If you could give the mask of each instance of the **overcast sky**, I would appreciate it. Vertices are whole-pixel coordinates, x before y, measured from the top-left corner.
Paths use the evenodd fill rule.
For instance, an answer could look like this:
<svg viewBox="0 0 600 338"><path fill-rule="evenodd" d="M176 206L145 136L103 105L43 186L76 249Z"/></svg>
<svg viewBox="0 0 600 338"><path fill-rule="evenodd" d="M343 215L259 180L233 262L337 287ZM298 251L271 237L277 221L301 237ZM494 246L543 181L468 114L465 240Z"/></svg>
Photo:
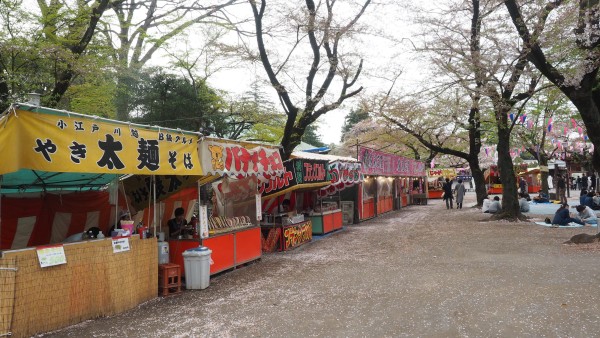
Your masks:
<svg viewBox="0 0 600 338"><path fill-rule="evenodd" d="M358 52L364 55L364 69L363 73L357 82L356 88L363 86L363 93L367 95L388 90L391 83L380 76L391 77L397 69L402 69L402 73L395 85L396 91L407 92L423 79L423 69L413 53L413 47L408 39L397 43L375 35L361 37L361 44L357 46ZM381 7L372 6L361 19L362 23L370 26L398 40L405 38L414 40L412 30L416 29L407 18L409 15L399 1L394 1L394 5L387 5L383 11ZM215 87L236 94L241 94L249 89L256 76L265 77L262 65L255 65L253 69L248 67L234 70L222 71L211 76L209 83ZM341 127L348 112L356 105L356 101L347 100L342 108L329 112L318 120L320 127L319 131L325 144L339 143L341 136ZM272 102L280 107L274 88L269 86L263 90L270 95Z"/></svg>

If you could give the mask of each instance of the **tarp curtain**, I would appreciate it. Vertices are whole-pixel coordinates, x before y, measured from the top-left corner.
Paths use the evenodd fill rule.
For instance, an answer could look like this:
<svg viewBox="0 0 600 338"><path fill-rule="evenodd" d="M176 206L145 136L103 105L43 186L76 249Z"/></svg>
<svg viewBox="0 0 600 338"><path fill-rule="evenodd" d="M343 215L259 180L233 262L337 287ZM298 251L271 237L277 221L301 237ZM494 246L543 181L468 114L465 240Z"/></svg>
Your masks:
<svg viewBox="0 0 600 338"><path fill-rule="evenodd" d="M105 234L112 225L114 217L110 217L114 211L109 204L109 195L107 191L101 192L90 192L72 193L60 195L54 194L44 194L39 197L24 198L2 197L1 209L2 221L2 228L1 249L18 249L26 247L62 242L66 237L93 227L99 227Z"/></svg>

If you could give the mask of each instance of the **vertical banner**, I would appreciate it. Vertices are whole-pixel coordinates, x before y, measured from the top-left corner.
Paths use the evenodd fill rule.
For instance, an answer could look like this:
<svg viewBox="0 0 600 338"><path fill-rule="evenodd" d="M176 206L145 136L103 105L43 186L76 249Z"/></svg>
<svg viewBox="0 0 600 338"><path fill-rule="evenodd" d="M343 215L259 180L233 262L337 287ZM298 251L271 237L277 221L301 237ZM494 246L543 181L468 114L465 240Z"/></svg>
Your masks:
<svg viewBox="0 0 600 338"><path fill-rule="evenodd" d="M262 221L262 207L261 194L257 194L255 195L256 211L256 217L257 221Z"/></svg>
<svg viewBox="0 0 600 338"><path fill-rule="evenodd" d="M204 239L209 237L208 220L207 206L202 204L199 208L199 212L200 232L200 236L203 240Z"/></svg>

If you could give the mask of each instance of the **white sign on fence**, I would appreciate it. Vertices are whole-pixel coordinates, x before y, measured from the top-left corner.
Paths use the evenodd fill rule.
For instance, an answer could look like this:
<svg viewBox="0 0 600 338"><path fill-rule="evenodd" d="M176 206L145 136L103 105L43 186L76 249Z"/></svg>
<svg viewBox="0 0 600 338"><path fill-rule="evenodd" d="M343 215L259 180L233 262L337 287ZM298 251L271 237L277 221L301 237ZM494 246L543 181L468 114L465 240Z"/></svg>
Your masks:
<svg viewBox="0 0 600 338"><path fill-rule="evenodd" d="M36 249L40 265L41 268L63 264L66 264L66 258L63 245L59 244L57 245L53 245L37 247Z"/></svg>
<svg viewBox="0 0 600 338"><path fill-rule="evenodd" d="M115 237L112 239L113 253L117 253L127 251L131 250L130 249L129 237Z"/></svg>

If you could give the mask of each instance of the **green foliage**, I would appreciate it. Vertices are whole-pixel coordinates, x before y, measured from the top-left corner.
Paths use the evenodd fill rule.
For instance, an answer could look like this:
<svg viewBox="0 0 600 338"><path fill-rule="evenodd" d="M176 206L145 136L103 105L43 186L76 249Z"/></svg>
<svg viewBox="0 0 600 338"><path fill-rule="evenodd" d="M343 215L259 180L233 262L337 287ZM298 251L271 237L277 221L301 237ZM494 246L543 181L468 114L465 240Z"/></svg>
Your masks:
<svg viewBox="0 0 600 338"><path fill-rule="evenodd" d="M360 121L365 120L369 118L369 113L360 107L355 109L351 110L349 114L345 118L344 123L342 126L342 132L341 141L343 142L347 133Z"/></svg>
<svg viewBox="0 0 600 338"><path fill-rule="evenodd" d="M132 100L132 112L137 116L133 119L137 122L195 131L213 131L218 128L222 128L222 122L217 119L224 103L218 93L203 82L199 82L195 86L187 79L155 69L143 71L138 82L134 89L135 94Z"/></svg>
<svg viewBox="0 0 600 338"><path fill-rule="evenodd" d="M318 124L316 123L312 123L306 127L305 131L301 138L303 142L313 145L317 147L323 147L327 145L321 140L321 136L318 132Z"/></svg>

